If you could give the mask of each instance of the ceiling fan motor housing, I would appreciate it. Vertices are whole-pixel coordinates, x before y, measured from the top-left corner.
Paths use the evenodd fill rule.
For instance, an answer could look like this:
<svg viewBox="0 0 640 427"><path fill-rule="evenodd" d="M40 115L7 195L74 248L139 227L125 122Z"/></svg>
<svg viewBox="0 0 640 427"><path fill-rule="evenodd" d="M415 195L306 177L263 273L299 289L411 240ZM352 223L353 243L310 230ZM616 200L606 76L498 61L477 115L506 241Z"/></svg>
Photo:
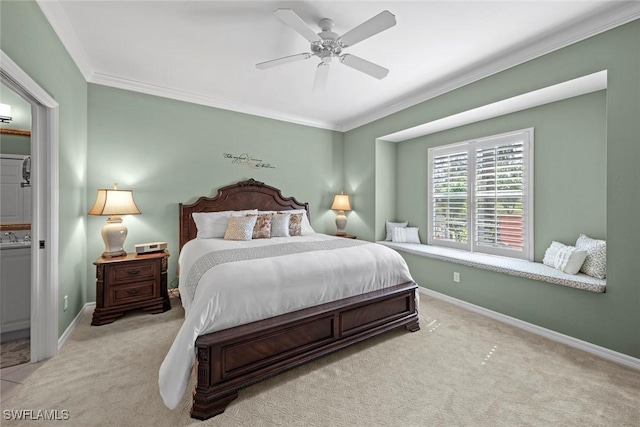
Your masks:
<svg viewBox="0 0 640 427"><path fill-rule="evenodd" d="M326 18L320 21L319 25L322 31L318 35L322 40L322 42L313 42L311 45L311 50L313 54L321 58L322 61L326 63L330 62L332 57L340 55L342 51L342 43L338 41L340 36L336 32L331 31L334 25L333 21Z"/></svg>

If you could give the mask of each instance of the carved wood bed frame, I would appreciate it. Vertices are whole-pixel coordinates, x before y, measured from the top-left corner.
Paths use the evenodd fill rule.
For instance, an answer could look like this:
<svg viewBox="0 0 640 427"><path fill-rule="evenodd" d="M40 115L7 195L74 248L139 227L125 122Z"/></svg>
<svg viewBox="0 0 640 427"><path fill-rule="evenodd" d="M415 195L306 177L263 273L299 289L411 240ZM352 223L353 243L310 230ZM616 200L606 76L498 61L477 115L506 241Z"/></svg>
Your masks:
<svg viewBox="0 0 640 427"><path fill-rule="evenodd" d="M204 420L224 412L227 405L238 396L238 390L339 349L395 328L403 326L411 332L419 330L418 315L415 305L416 283L410 282L380 290L339 300L255 322L199 336L196 341L197 359L197 383L194 394L191 417ZM293 197L284 198L278 189L250 179L219 189L215 198L201 197L193 204L180 204L180 249L190 240L196 238L197 230L191 215L195 212L209 212L252 209L267 210L279 210L309 209L308 203L300 203Z"/></svg>

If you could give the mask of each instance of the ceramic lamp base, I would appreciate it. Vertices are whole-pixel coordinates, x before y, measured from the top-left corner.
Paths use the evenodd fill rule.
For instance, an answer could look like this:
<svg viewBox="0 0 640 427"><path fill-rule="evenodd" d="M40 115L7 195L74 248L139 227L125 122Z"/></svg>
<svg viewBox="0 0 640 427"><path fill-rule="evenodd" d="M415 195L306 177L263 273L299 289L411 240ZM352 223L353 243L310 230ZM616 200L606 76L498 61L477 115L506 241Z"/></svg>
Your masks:
<svg viewBox="0 0 640 427"><path fill-rule="evenodd" d="M347 219L344 213L344 211L340 210L335 220L337 229L336 235L340 236L344 236L346 235L346 231L345 231L347 223Z"/></svg>
<svg viewBox="0 0 640 427"><path fill-rule="evenodd" d="M126 252L123 247L128 233L127 227L122 223L122 219L118 216L112 216L107 219L107 223L102 229L101 233L105 246L105 250L102 255L103 258L112 258L126 255Z"/></svg>

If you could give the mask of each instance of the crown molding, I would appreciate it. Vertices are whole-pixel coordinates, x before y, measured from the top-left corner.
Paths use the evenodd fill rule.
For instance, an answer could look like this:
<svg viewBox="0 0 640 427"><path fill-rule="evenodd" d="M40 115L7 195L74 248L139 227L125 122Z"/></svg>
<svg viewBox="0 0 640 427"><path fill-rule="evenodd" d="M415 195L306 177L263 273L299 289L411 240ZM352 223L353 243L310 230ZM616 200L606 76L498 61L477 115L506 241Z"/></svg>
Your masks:
<svg viewBox="0 0 640 427"><path fill-rule="evenodd" d="M604 10L598 11L589 17L561 30L552 32L532 43L521 46L517 46L499 57L489 58L467 68L460 73L449 77L419 90L415 94L410 94L401 101L385 107L377 108L375 113L363 116L341 124L345 132L356 128L403 110L500 72L612 29L640 18L640 1L635 1L618 2Z"/></svg>
<svg viewBox="0 0 640 427"><path fill-rule="evenodd" d="M88 82L95 71L87 55L62 6L57 0L36 0L37 3L41 10L81 73Z"/></svg>
<svg viewBox="0 0 640 427"><path fill-rule="evenodd" d="M112 87L171 99L211 107L277 120L313 127L337 131L343 131L343 129L335 124L316 120L304 117L286 114L278 111L247 105L239 104L215 98L155 85L96 72L87 82Z"/></svg>
<svg viewBox="0 0 640 427"><path fill-rule="evenodd" d="M551 32L532 43L515 47L503 55L490 58L467 68L456 75L451 76L409 94L399 101L389 105L377 107L374 113L362 115L338 124L302 117L264 108L235 103L214 98L121 78L96 72L70 23L59 0L35 0L87 82L129 90L162 97L284 121L302 125L344 132L351 130L418 104L510 68L640 18L640 1L616 2L604 9L561 30Z"/></svg>

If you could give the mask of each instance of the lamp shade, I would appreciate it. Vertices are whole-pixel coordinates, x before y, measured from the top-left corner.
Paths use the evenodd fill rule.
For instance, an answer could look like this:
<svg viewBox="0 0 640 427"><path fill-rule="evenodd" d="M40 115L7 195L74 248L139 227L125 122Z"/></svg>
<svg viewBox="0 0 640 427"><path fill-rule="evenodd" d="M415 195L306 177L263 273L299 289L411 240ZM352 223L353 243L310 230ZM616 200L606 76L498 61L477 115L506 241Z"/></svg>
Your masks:
<svg viewBox="0 0 640 427"><path fill-rule="evenodd" d="M141 214L133 198L132 191L130 190L119 190L115 188L113 189L98 189L97 197L94 205L88 213L91 215L103 215L107 216L116 215L120 215Z"/></svg>
<svg viewBox="0 0 640 427"><path fill-rule="evenodd" d="M124 243L128 233L127 227L122 222L120 215L141 214L133 198L132 190L118 190L115 183L113 189L98 189L97 197L94 205L88 213L91 215L98 215L109 216L105 225L102 229L101 235L105 244L105 250L102 255L105 258L125 256Z"/></svg>
<svg viewBox="0 0 640 427"><path fill-rule="evenodd" d="M333 210L337 210L348 211L352 210L350 203L349 196L344 194L338 194L340 195L335 195L333 203L331 209Z"/></svg>

